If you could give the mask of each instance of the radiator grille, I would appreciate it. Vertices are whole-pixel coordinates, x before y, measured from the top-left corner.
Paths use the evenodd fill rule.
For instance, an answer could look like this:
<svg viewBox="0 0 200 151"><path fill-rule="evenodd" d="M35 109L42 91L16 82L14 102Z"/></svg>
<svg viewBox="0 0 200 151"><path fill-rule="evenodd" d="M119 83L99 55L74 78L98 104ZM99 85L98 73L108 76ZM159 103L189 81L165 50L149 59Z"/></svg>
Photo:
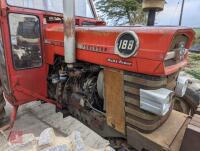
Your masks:
<svg viewBox="0 0 200 151"><path fill-rule="evenodd" d="M154 130L160 126L168 117L172 109L172 106L170 112L163 117L160 117L140 109L140 89L153 90L153 89L166 88L173 90L174 90L176 85L176 81L178 74L176 73L172 75L166 77L152 76L146 75L127 72L124 72L124 88L125 106L126 122L126 126L130 127L135 128L144 132L150 132Z"/></svg>

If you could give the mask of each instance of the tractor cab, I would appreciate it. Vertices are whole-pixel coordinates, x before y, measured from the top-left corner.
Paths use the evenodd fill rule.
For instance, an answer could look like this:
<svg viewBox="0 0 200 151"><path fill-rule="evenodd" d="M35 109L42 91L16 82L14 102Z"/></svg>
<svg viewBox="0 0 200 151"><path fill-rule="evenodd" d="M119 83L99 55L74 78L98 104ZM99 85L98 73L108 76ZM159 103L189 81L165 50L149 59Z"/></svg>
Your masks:
<svg viewBox="0 0 200 151"><path fill-rule="evenodd" d="M47 24L63 24L63 1L61 0L57 1L51 0L47 2L45 1L26 1L2 0L0 3L0 69L0 73L2 88L2 99L4 94L5 99L13 105L13 113L12 122L14 121L18 107L19 105L36 100L40 98L50 102L54 102L48 98L48 88L47 83L49 66L46 64L47 60L47 55L45 51L46 47L45 42L45 33L44 31ZM89 0L75 0L76 11L75 24L77 26L94 26L98 24L101 25L105 25L105 23L97 20L97 16L92 2ZM2 101L2 111L6 102Z"/></svg>

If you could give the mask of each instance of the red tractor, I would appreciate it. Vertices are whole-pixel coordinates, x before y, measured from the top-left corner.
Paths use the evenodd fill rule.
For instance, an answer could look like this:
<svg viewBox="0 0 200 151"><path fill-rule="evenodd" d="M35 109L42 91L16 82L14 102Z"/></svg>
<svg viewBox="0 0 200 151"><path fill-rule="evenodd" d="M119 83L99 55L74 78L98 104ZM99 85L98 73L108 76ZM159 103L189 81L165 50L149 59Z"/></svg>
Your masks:
<svg viewBox="0 0 200 151"><path fill-rule="evenodd" d="M177 135L184 136L179 133L185 130L185 125L189 119L186 115L173 111L173 103L175 90L185 93L184 87L177 86L177 81L179 73L187 64L188 60L188 54L187 50L191 45L194 37L194 33L192 29L181 27L107 27L104 22L98 20L93 4L91 0L82 0L74 4L74 0L68 0L60 3L56 1L51 1L62 6L52 7L42 1L34 1L31 6L20 1L4 0L0 0L0 72L3 89L4 98L13 105L13 112L11 118L11 127L16 117L17 110L19 106L32 101L39 100L46 102L55 104L60 111L66 111L106 138L124 139L131 146L139 150L173 150L173 145L179 141L177 148L180 148L181 141L177 139Z"/></svg>

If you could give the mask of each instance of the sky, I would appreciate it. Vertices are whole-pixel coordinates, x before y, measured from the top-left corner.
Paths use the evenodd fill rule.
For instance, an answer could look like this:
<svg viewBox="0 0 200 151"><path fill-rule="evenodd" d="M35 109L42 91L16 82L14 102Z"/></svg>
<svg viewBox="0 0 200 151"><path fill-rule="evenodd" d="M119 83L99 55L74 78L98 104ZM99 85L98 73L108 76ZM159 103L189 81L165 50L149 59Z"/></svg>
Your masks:
<svg viewBox="0 0 200 151"><path fill-rule="evenodd" d="M164 10L161 12L157 13L156 20L156 25L175 25L175 26L179 24L180 14L181 10L182 0L166 0L166 2ZM200 27L200 0L185 0L184 10L183 13L183 17L182 26L196 27Z"/></svg>
<svg viewBox="0 0 200 151"><path fill-rule="evenodd" d="M182 3L183 0L166 0L166 3L163 11L157 13L155 24L158 25L173 25L177 26L179 23L181 9ZM182 26L197 27L199 28L200 26L200 0L185 0L185 4L183 13L183 17ZM17 0L19 1L13 0L7 0L10 2L14 3L18 2L22 2L27 5L30 3L31 5L34 2L41 1L39 0ZM62 0L60 0L61 2L59 3L57 3L58 0L57 1L53 0L48 0L48 1L53 3L53 1L57 5L62 3ZM58 7L52 7L53 9L58 8L62 8L62 6ZM79 1L83 1L81 0L76 0ZM23 2L26 1L26 3ZM108 20L107 20L108 22L110 21ZM28 1L29 3L27 3ZM55 5L51 5L53 6ZM38 6L37 7L38 9Z"/></svg>

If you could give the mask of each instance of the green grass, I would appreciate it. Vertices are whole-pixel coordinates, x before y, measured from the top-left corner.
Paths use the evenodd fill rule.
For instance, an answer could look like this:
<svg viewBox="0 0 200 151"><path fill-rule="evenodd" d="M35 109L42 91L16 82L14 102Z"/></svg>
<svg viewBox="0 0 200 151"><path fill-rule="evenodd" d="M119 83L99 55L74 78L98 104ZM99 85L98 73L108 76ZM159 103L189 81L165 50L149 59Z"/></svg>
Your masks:
<svg viewBox="0 0 200 151"><path fill-rule="evenodd" d="M199 43L200 43L200 28L195 28L194 30L196 33L196 37L194 43L194 44Z"/></svg>
<svg viewBox="0 0 200 151"><path fill-rule="evenodd" d="M200 80L200 54L198 53L199 54L195 53L190 53L189 56L189 63L188 65L185 69L186 72L190 74L196 78Z"/></svg>
<svg viewBox="0 0 200 151"><path fill-rule="evenodd" d="M190 53L189 56L189 63L188 65L185 69L185 71L196 78L200 80L200 54L198 53ZM195 28L194 30L196 33L196 37L194 43L195 44L200 44L200 28Z"/></svg>

